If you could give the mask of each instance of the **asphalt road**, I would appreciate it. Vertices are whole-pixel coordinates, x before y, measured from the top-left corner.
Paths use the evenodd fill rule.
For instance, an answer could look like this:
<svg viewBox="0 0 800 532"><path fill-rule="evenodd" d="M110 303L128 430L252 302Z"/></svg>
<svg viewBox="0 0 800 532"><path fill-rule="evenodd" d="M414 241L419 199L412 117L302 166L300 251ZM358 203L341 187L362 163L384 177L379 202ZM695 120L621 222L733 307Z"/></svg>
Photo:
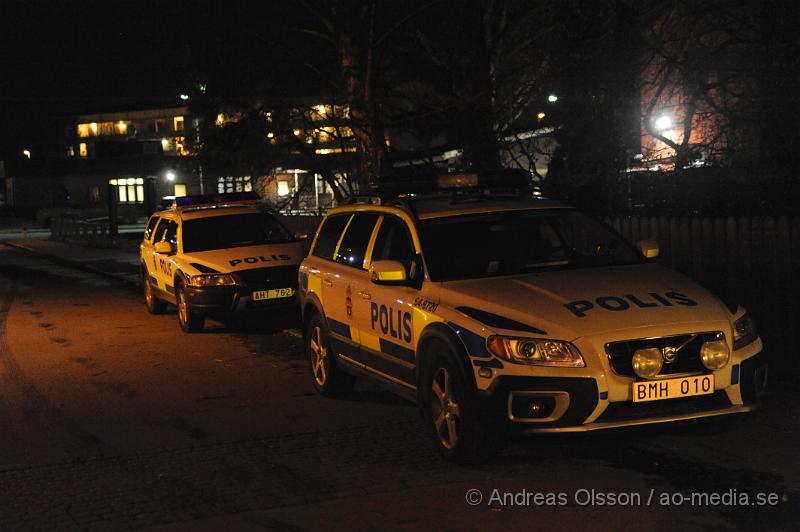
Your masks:
<svg viewBox="0 0 800 532"><path fill-rule="evenodd" d="M347 400L326 400L312 393L295 316L273 316L240 331L212 322L205 334L183 335L174 314L148 316L136 289L0 245L0 529L189 529L282 530L331 529L370 530L538 528L671 530L707 528L789 530L798 528L800 411L791 389L775 388L760 412L713 422L606 433L561 435L512 442L507 450L488 465L466 468L440 461L421 432L415 406L365 383Z"/></svg>

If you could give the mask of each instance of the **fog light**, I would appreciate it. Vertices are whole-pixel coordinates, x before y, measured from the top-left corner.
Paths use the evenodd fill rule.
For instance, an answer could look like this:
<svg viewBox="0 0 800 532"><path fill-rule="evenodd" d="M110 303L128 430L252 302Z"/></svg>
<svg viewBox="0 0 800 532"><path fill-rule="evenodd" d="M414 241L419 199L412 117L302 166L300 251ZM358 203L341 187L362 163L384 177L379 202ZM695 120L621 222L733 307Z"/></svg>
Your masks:
<svg viewBox="0 0 800 532"><path fill-rule="evenodd" d="M701 349L700 354L702 364L709 370L718 370L724 367L729 362L730 356L730 351L727 344L724 340L713 340L704 343Z"/></svg>
<svg viewBox="0 0 800 532"><path fill-rule="evenodd" d="M661 351L656 348L645 348L636 350L632 358L632 362L634 373L638 376L644 378L653 378L662 370L663 359Z"/></svg>

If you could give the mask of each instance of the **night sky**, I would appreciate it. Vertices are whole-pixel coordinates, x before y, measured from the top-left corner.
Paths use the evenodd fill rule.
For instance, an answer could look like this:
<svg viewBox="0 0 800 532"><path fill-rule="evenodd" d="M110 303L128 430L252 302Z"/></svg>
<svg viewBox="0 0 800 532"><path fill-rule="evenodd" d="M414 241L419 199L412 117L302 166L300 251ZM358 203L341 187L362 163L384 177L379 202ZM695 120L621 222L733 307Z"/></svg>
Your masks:
<svg viewBox="0 0 800 532"><path fill-rule="evenodd" d="M57 2L4 0L0 10L0 155L15 154L24 147L40 150L48 148L56 132L53 116L165 104L180 104L179 95L212 72L219 72L221 63L238 69L245 65L272 79L275 85L307 86L314 83L313 76L292 64L291 57L305 44L287 29L298 25L299 10L283 13L284 7L271 3L235 2L141 2L120 1Z"/></svg>

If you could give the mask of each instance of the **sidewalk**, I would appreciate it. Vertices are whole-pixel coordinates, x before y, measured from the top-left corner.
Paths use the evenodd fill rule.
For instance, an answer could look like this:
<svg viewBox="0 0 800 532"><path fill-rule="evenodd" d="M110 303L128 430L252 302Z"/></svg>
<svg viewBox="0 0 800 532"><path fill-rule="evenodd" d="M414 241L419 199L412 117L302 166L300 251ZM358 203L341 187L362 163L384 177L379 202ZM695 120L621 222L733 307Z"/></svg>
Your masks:
<svg viewBox="0 0 800 532"><path fill-rule="evenodd" d="M124 242L121 248L98 248L88 247L46 239L17 239L5 241L0 234L0 241L6 245L32 253L71 266L112 278L134 286L139 286L139 270L138 241Z"/></svg>

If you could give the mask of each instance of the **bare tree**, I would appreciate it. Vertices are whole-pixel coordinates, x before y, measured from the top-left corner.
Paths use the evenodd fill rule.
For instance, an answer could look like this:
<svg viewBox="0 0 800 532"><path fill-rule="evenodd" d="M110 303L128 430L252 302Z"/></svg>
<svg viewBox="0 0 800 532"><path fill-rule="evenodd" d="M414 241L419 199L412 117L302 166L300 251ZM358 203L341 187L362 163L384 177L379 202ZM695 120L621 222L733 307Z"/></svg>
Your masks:
<svg viewBox="0 0 800 532"><path fill-rule="evenodd" d="M652 140L645 138L645 159L671 161L677 171L699 161L731 161L753 142L747 131L754 126L753 99L757 89L754 76L758 29L752 14L752 5L742 2L721 1L693 2L686 0L674 0L669 2L653 4L643 17L646 52L642 64L643 128Z"/></svg>

